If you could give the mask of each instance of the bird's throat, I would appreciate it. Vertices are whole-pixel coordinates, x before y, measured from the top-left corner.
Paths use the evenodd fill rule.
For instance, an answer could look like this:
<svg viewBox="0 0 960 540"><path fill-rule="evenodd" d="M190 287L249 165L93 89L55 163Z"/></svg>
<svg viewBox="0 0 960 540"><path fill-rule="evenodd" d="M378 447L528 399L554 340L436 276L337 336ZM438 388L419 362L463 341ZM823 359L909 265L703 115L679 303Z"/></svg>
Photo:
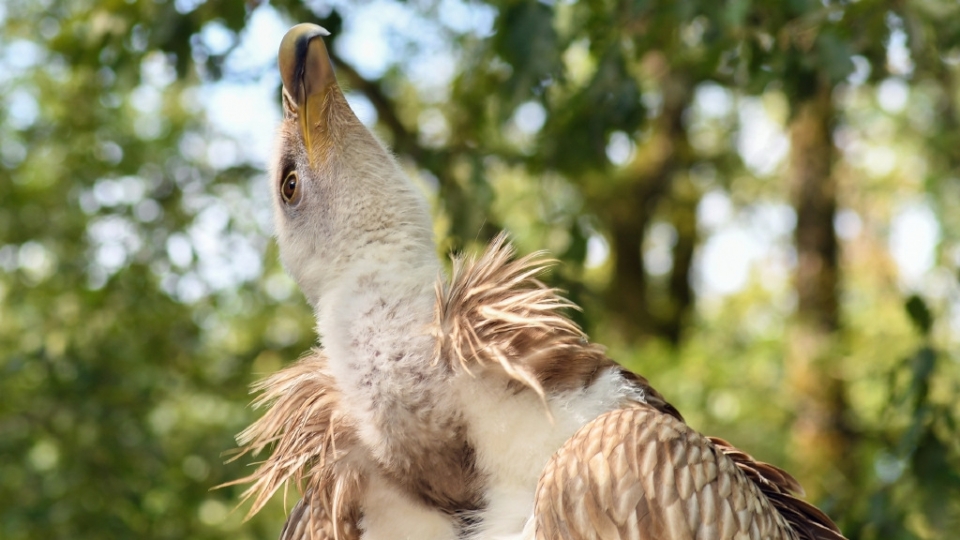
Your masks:
<svg viewBox="0 0 960 540"><path fill-rule="evenodd" d="M455 423L451 409L443 400L449 399L449 368L435 360L436 339L433 329L436 305L434 286L436 273L427 268L395 268L390 272L375 270L365 271L365 264L359 266L339 280L338 286L322 299L317 307L318 331L331 362L330 368L342 393L347 410L361 428L361 438L375 454L388 455L399 447L412 449L454 436Z"/></svg>

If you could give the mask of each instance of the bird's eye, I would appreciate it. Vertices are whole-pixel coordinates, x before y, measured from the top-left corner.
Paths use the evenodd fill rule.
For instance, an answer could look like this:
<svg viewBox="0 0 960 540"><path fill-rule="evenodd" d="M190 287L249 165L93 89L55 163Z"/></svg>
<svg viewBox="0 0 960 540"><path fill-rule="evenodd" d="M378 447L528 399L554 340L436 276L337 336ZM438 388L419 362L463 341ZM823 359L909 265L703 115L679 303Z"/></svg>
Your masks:
<svg viewBox="0 0 960 540"><path fill-rule="evenodd" d="M280 193L284 202L289 205L293 205L299 202L301 192L297 174L296 171L290 171L284 178L280 186Z"/></svg>

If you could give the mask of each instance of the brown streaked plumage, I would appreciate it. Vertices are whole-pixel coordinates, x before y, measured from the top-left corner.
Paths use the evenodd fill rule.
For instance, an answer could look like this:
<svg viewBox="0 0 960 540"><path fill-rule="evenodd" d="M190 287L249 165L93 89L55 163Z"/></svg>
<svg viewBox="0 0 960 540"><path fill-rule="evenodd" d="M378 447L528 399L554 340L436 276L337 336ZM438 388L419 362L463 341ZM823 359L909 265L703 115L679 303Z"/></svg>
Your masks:
<svg viewBox="0 0 960 540"><path fill-rule="evenodd" d="M501 234L479 258L454 258L452 277L444 278L435 256L427 207L387 151L354 116L337 85L321 39L327 33L315 25L298 25L285 36L280 53L284 108L279 156L272 177L281 258L314 309L323 347L258 384L255 406L268 408L263 417L239 436L241 455L273 449L253 474L233 483L252 483L245 494L255 514L280 487L293 483L302 494L282 533L282 539L445 540L518 539L620 540L751 539L842 540L842 536L824 513L794 497L800 485L783 470L757 461L722 440L706 438L685 425L679 412L642 377L616 365L563 312L576 307L537 278L552 263L537 254L515 260L513 249Z"/></svg>
<svg viewBox="0 0 960 540"><path fill-rule="evenodd" d="M743 539L839 540L843 538L833 523L819 510L788 494L799 486L794 479L780 469L758 462L719 440L705 438L674 417L647 405L640 404L604 414L581 429L555 454L543 472L538 489L535 515L537 540L581 540L620 539L624 540Z"/></svg>

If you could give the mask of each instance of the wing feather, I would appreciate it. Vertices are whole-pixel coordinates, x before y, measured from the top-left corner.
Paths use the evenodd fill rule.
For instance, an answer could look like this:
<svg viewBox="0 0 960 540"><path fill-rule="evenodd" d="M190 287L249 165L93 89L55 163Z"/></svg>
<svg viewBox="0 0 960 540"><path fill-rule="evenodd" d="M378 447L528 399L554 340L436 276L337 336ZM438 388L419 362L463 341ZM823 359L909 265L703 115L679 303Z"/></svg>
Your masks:
<svg viewBox="0 0 960 540"><path fill-rule="evenodd" d="M843 536L822 512L789 494L800 485L784 471L757 461L723 441L705 438L675 417L648 405L641 404L603 414L580 430L552 457L539 482L535 510L537 540L725 540L729 539L812 540L843 540Z"/></svg>

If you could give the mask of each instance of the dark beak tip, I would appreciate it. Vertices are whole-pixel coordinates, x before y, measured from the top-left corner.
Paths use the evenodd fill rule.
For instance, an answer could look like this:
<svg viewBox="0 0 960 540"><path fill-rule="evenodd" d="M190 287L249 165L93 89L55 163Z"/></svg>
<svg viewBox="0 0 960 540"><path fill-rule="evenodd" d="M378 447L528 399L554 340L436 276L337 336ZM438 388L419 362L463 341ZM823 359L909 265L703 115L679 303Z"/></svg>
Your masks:
<svg viewBox="0 0 960 540"><path fill-rule="evenodd" d="M305 100L307 96L298 95L301 82L307 69L306 62L317 62L316 58L310 59L310 44L313 38L330 36L330 32L318 25L310 23L302 23L294 26L285 34L281 41L278 56L278 64L283 84L299 103ZM329 60L324 53L324 57L320 61L329 64ZM326 53L325 45L320 45Z"/></svg>

